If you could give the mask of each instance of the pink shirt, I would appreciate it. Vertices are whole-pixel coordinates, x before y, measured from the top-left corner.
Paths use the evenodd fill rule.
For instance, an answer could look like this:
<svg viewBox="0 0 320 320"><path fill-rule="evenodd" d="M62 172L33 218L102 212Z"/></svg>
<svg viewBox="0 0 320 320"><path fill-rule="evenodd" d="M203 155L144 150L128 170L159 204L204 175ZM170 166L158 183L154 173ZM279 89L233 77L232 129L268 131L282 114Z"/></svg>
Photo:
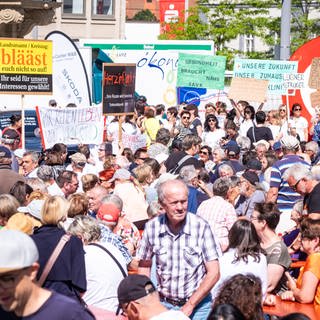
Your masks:
<svg viewBox="0 0 320 320"><path fill-rule="evenodd" d="M210 199L202 202L197 211L197 215L198 215L208 222L215 237L219 241L222 251L225 251L229 244L228 239L228 235L229 231L234 223L238 219L233 205L219 196L215 196Z"/></svg>

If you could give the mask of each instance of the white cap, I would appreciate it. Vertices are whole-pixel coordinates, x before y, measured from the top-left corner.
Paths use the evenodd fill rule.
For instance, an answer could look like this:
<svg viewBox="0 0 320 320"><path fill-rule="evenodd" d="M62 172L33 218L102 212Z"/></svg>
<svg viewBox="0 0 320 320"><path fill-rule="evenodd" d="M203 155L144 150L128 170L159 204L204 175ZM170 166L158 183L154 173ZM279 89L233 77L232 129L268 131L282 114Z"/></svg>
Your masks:
<svg viewBox="0 0 320 320"><path fill-rule="evenodd" d="M28 205L24 207L20 207L16 210L19 212L28 213L34 217L39 220L41 220L41 210L45 201L46 200L37 199L33 199Z"/></svg>
<svg viewBox="0 0 320 320"><path fill-rule="evenodd" d="M39 257L38 250L35 243L32 238L25 234L19 231L13 230L1 230L0 233L0 273L10 272L8 271L16 270L31 266L33 263L38 261Z"/></svg>
<svg viewBox="0 0 320 320"><path fill-rule="evenodd" d="M289 135L285 135L280 141L282 147L288 150L294 150L298 148L300 144L299 140L293 136Z"/></svg>

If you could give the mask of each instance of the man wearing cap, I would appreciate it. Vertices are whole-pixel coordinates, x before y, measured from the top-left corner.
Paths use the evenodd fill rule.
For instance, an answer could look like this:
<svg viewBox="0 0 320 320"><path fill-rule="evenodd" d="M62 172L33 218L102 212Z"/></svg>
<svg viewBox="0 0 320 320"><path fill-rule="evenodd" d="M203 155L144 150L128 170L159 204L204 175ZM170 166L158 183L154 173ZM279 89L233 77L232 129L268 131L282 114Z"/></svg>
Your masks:
<svg viewBox="0 0 320 320"><path fill-rule="evenodd" d="M78 189L75 191L78 193L83 191L82 185L81 178L84 174L83 172L87 162L85 155L79 152L75 153L69 157L71 160L71 169L68 170L75 172L77 175L77 176L79 183Z"/></svg>
<svg viewBox="0 0 320 320"><path fill-rule="evenodd" d="M238 216L244 216L249 219L250 219L256 203L265 203L265 195L262 190L256 189L259 182L259 178L257 174L252 171L248 170L244 172L240 178L240 194L246 199L236 208L236 212Z"/></svg>
<svg viewBox="0 0 320 320"><path fill-rule="evenodd" d="M122 280L118 288L118 298L120 306L126 314L129 320L171 320L173 319L178 320L190 319L180 311L167 309L161 304L157 290L151 281L147 276L134 274Z"/></svg>
<svg viewBox="0 0 320 320"><path fill-rule="evenodd" d="M210 291L219 278L219 267L215 241L209 225L203 220L193 214L187 212L188 198L188 188L181 180L170 180L161 184L158 189L158 200L165 213L149 221L146 225L137 255L139 261L139 274L150 276L151 260L154 255L155 259L159 293L161 301L170 309L179 309L192 319L206 319L210 311L211 303Z"/></svg>
<svg viewBox="0 0 320 320"><path fill-rule="evenodd" d="M10 150L12 159L11 167L14 171L18 173L19 171L19 164L14 154L14 151L18 149L19 147L21 137L19 133L14 129L9 128L5 130L4 129L1 140L3 146L4 146Z"/></svg>
<svg viewBox="0 0 320 320"><path fill-rule="evenodd" d="M275 162L271 169L270 188L267 194L266 202L270 202L277 203L278 207L281 212L280 219L276 232L282 234L296 225L290 218L292 209L295 203L301 199L301 195L294 190L289 186L288 182L284 180L284 172L290 167L298 163L302 164L309 167L309 164L300 158L296 153L299 148L299 142L295 137L287 135L280 140L284 156L282 159Z"/></svg>
<svg viewBox="0 0 320 320"><path fill-rule="evenodd" d="M20 181L25 182L25 181L24 177L23 177L16 172L12 170L11 166L12 162L12 158L11 151L7 148L4 146L0 145L0 182L1 180L0 187L0 194L9 193L13 185L18 181Z"/></svg>
<svg viewBox="0 0 320 320"><path fill-rule="evenodd" d="M65 296L39 287L36 281L36 276L39 269L38 261L39 257L37 248L33 240L27 235L21 232L12 230L5 230L0 232L0 248L1 252L0 259L0 319L48 319L52 320L69 319L92 320L94 316L87 312L81 304L76 301Z"/></svg>

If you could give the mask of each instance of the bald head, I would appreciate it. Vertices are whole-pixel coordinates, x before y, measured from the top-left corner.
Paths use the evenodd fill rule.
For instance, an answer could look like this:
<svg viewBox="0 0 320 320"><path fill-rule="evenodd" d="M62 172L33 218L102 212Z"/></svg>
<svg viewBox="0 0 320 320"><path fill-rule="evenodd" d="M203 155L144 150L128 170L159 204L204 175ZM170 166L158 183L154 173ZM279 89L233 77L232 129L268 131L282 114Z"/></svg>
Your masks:
<svg viewBox="0 0 320 320"><path fill-rule="evenodd" d="M167 195L177 192L177 190L178 190L184 189L187 195L188 193L188 188L186 184L181 180L178 180L174 179L176 180L171 180L161 183L159 187L158 188L158 198L160 203L162 203L165 199Z"/></svg>

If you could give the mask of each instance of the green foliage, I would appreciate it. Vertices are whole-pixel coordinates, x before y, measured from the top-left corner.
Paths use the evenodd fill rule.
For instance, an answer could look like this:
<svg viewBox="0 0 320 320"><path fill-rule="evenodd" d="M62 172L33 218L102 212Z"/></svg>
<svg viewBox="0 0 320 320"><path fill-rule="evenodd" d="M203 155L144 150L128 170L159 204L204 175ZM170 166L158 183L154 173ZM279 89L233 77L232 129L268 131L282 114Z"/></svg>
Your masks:
<svg viewBox="0 0 320 320"><path fill-rule="evenodd" d="M141 21L156 22L157 20L156 16L148 9L144 9L146 10L142 10L136 13L132 19L133 20L137 21Z"/></svg>
<svg viewBox="0 0 320 320"><path fill-rule="evenodd" d="M180 21L176 23L172 23L167 26L166 31L158 38L163 39L178 39L182 40L209 39L214 41L217 54L219 54L227 56L227 68L231 68L234 55L249 58L273 59L273 47L280 44L280 35L281 21L280 12L278 16L271 16L268 10L272 7L281 10L282 1L276 0L222 0L218 1L210 0L199 0L197 6L188 11L188 18L186 22ZM291 52L293 52L300 46L311 39L320 34L320 22L319 18L320 4L320 0L292 0L291 39ZM228 48L228 42L235 39L240 35L252 35L261 39L267 45L272 48L265 52L241 52ZM310 17L310 11L317 14Z"/></svg>

